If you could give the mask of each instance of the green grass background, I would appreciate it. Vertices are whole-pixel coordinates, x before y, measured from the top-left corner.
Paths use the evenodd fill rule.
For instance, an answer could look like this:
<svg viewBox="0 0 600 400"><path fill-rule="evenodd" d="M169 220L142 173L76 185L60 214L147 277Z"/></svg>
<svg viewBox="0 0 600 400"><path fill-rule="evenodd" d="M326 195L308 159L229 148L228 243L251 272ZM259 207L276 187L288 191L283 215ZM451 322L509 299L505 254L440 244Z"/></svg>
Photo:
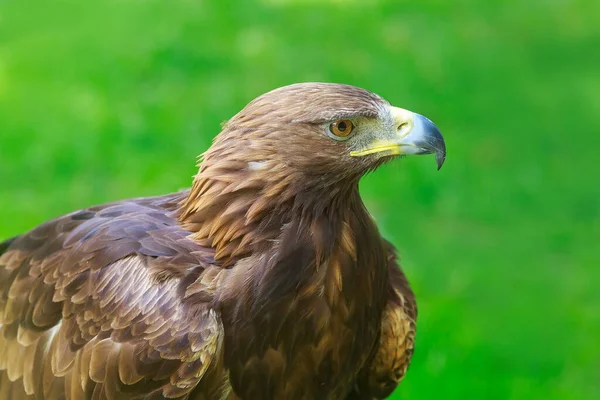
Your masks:
<svg viewBox="0 0 600 400"><path fill-rule="evenodd" d="M449 157L443 169L436 173L433 157L408 158L386 166L363 180L362 194L384 233L400 248L404 267L418 296L420 311L416 352L407 377L393 397L410 399L600 399L600 139L600 2L590 0L424 1L362 1L273 0L233 2L179 0L31 1L0 1L0 238L18 234L56 215L101 202L174 191L190 184L196 156L205 150L221 124L254 97L273 88L298 81L333 81L357 85L381 94L396 105L425 114L437 123L446 136Z"/></svg>

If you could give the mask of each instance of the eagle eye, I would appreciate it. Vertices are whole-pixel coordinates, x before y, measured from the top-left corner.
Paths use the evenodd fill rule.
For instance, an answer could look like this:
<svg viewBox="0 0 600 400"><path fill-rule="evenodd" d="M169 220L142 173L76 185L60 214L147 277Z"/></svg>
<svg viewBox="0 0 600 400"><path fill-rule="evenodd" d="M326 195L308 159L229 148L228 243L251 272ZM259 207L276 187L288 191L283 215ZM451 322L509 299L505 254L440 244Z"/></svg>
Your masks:
<svg viewBox="0 0 600 400"><path fill-rule="evenodd" d="M339 140L348 138L351 134L354 128L353 122L349 120L340 120L333 123L329 126L329 130L333 136L333 138Z"/></svg>

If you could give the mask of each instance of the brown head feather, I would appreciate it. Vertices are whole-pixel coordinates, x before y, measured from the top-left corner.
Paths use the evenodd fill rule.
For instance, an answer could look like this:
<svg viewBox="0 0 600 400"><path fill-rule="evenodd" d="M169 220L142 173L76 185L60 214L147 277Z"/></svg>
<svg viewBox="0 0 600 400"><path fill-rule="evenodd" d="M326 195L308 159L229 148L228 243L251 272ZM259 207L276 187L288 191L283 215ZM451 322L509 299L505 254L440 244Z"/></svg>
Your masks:
<svg viewBox="0 0 600 400"><path fill-rule="evenodd" d="M181 207L179 219L186 228L194 232L193 238L203 245L214 247L217 252L215 257L226 265L252 253L256 244L275 239L279 235L281 226L308 208L314 215L325 208L340 206L357 188L359 177L374 166L372 158L351 158L345 143L332 140L324 131L324 127L335 120L351 118L376 118L388 103L379 96L360 88L338 84L311 83L292 85L277 89L258 97L227 122L209 150L204 154L190 194Z"/></svg>

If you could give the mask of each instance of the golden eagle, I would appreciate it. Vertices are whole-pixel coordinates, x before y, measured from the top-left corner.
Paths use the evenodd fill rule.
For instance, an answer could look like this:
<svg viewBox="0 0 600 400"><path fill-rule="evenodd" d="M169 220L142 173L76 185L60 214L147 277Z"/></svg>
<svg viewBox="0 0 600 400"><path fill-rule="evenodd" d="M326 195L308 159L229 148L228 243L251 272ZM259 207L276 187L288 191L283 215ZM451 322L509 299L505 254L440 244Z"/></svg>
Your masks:
<svg viewBox="0 0 600 400"><path fill-rule="evenodd" d="M417 311L414 296L398 263L393 246L381 237L358 192L360 176L401 155L435 153L438 169L445 160L445 145L439 130L425 117L393 106L372 92L342 84L306 83L281 87L257 98L226 123L203 158L190 190L158 197L133 199L92 207L51 220L22 235L0 244L0 400L110 399L371 399L388 397L404 375L412 355Z"/></svg>

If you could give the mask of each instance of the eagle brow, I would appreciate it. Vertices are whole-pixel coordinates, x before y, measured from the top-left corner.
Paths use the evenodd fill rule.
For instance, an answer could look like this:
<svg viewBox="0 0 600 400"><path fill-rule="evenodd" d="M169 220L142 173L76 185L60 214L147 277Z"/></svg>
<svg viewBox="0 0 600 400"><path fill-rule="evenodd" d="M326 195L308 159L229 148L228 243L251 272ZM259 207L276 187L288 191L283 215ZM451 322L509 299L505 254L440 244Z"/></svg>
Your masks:
<svg viewBox="0 0 600 400"><path fill-rule="evenodd" d="M373 110L364 110L360 111L344 112L336 113L333 119L352 119L361 117L366 118L377 118L379 115L377 111Z"/></svg>
<svg viewBox="0 0 600 400"><path fill-rule="evenodd" d="M380 114L376 111L372 110L364 110L362 111L355 111L339 112L318 116L321 117L317 119L311 118L310 120L307 118L301 118L295 119L291 122L308 123L318 125L329 122L346 119L367 118L378 118Z"/></svg>

